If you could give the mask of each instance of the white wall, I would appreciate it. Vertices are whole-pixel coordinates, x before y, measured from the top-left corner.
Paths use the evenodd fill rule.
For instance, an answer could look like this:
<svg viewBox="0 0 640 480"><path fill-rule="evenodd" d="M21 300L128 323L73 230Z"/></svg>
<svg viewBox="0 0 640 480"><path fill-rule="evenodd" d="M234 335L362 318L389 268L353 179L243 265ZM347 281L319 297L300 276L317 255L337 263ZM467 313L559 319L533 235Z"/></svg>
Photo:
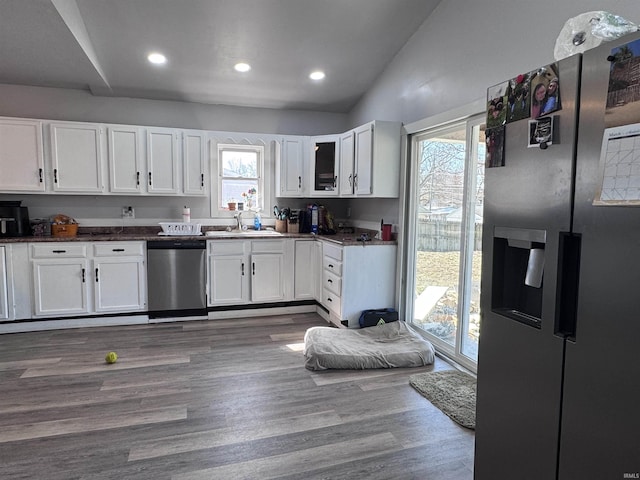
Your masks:
<svg viewBox="0 0 640 480"><path fill-rule="evenodd" d="M338 133L348 130L346 114L320 112L253 108L131 98L93 96L88 91L69 89L35 87L0 84L0 116L9 116L46 119L185 128L219 131L265 133L270 134L315 135Z"/></svg>
<svg viewBox="0 0 640 480"><path fill-rule="evenodd" d="M619 15L636 24L640 24L640 2L636 0L538 0L534 1L512 0L443 0L386 69L374 85L349 115L350 126L356 126L372 119L395 120L408 124L486 98L486 89L521 73L555 61L553 53L557 37L568 19L589 11L603 10Z"/></svg>

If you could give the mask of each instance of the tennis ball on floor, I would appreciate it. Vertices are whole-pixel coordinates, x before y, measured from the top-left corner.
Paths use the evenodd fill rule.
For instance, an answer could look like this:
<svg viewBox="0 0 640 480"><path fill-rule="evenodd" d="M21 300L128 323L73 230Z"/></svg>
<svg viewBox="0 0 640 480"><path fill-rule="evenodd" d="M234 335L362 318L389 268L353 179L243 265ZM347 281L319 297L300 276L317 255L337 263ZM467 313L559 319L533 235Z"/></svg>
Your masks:
<svg viewBox="0 0 640 480"><path fill-rule="evenodd" d="M111 364L116 363L118 357L116 353L112 351L108 353L107 354L105 358L106 363Z"/></svg>

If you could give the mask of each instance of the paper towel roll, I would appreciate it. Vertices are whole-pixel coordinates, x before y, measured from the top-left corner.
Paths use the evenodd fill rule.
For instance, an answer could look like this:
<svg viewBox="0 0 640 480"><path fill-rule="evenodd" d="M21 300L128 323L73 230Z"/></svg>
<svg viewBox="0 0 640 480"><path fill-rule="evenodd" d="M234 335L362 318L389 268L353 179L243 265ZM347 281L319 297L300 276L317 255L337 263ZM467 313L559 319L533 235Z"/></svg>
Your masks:
<svg viewBox="0 0 640 480"><path fill-rule="evenodd" d="M191 217L190 208L185 206L183 209L183 215L182 213L183 223L190 223L191 221Z"/></svg>

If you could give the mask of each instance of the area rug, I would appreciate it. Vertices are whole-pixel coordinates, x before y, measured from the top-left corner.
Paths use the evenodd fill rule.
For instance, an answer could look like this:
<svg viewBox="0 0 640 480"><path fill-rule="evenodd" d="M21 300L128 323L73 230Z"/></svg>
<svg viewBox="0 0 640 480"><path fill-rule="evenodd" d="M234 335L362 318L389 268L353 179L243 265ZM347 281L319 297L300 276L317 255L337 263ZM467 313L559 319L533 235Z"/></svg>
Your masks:
<svg viewBox="0 0 640 480"><path fill-rule="evenodd" d="M410 385L453 420L466 428L475 429L476 387L476 379L469 374L456 370L446 370L416 374L409 377Z"/></svg>

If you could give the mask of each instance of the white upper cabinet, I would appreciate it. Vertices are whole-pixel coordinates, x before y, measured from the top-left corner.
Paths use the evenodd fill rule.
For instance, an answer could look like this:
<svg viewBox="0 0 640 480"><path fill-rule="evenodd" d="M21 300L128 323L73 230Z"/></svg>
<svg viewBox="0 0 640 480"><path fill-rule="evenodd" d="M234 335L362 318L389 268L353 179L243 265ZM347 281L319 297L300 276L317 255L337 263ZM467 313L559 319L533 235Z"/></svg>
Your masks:
<svg viewBox="0 0 640 480"><path fill-rule="evenodd" d="M399 194L400 154L400 123L374 121L356 128L346 133L341 136L341 153L340 196L377 197L396 198Z"/></svg>
<svg viewBox="0 0 640 480"><path fill-rule="evenodd" d="M355 145L354 139L355 135L353 131L350 131L340 136L340 173L339 192L340 196L352 196L354 192L354 184L355 180L354 175Z"/></svg>
<svg viewBox="0 0 640 480"><path fill-rule="evenodd" d="M0 119L0 192L41 192L45 190L44 173L43 140L42 135L42 123L38 121L11 119Z"/></svg>
<svg viewBox="0 0 640 480"><path fill-rule="evenodd" d="M145 172L143 169L142 142L141 141L142 135L140 127L118 126L107 126L108 146L109 182L109 191L113 193L134 194L142 193L144 186Z"/></svg>
<svg viewBox="0 0 640 480"><path fill-rule="evenodd" d="M102 136L102 125L83 123L51 123L50 128L50 136L51 156L53 172L53 190L57 192L78 193L100 193L104 191L102 173L104 152Z"/></svg>
<svg viewBox="0 0 640 480"><path fill-rule="evenodd" d="M154 194L176 194L180 193L179 173L179 131L174 129L160 128L147 128L147 164L148 170L146 182L148 192Z"/></svg>
<svg viewBox="0 0 640 480"><path fill-rule="evenodd" d="M276 169L276 196L283 197L301 197L306 195L306 184L307 180L305 176L307 161L305 155L306 137L286 137L281 139L279 145L279 154L277 158Z"/></svg>
<svg viewBox="0 0 640 480"><path fill-rule="evenodd" d="M207 150L207 140L203 132L195 131L182 131L182 147L183 175L184 183L183 187L185 195L192 195L201 196L206 194L205 182L208 159Z"/></svg>
<svg viewBox="0 0 640 480"><path fill-rule="evenodd" d="M339 192L338 184L340 145L340 135L331 135L327 136L311 137L311 185L310 190L311 196L337 196Z"/></svg>

